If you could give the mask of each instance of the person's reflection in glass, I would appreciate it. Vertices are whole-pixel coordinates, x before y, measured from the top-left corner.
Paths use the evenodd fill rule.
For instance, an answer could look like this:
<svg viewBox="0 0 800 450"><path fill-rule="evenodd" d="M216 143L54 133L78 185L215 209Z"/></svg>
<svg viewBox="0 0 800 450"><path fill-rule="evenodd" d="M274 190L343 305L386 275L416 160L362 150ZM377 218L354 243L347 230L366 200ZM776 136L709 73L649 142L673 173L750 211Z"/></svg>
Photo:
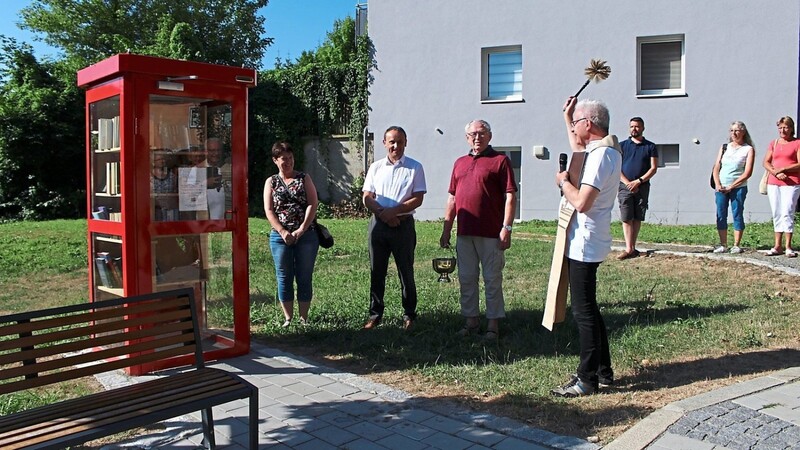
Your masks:
<svg viewBox="0 0 800 450"><path fill-rule="evenodd" d="M225 219L227 187L223 180L223 166L225 163L222 156L223 148L222 141L218 138L208 138L206 145L206 157L205 164L208 168L207 177L207 198L209 219L214 220Z"/></svg>
<svg viewBox="0 0 800 450"><path fill-rule="evenodd" d="M154 221L168 221L177 220L177 175L174 169L170 166L167 155L164 151L157 151L152 155L151 182L152 192L154 199Z"/></svg>

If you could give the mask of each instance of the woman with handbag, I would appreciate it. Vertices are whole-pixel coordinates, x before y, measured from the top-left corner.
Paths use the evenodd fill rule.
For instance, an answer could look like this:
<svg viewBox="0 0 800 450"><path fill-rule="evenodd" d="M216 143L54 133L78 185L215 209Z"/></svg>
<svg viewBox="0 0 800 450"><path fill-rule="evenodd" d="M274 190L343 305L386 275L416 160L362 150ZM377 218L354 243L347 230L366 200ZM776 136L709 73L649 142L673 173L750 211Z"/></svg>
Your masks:
<svg viewBox="0 0 800 450"><path fill-rule="evenodd" d="M285 319L282 327L288 327L293 317L294 285L296 281L300 323L306 326L313 292L312 283L313 272L319 247L318 237L313 227L318 205L317 191L310 176L294 169L294 156L292 147L286 142L276 142L272 148L272 158L278 169L279 173L267 179L264 189L264 208L272 229L270 235L270 247L274 262L278 287L278 296Z"/></svg>
<svg viewBox="0 0 800 450"><path fill-rule="evenodd" d="M736 121L730 124L730 140L720 148L713 170L713 175L715 188L716 218L716 225L720 240L720 244L714 249L714 253L723 253L727 251L728 236L728 225L727 221L729 205L733 216L734 244L730 249L730 253L737 254L743 252L740 246L745 226L744 219L744 204L748 191L747 180L752 176L755 153L752 141L744 123L740 121Z"/></svg>
<svg viewBox="0 0 800 450"><path fill-rule="evenodd" d="M800 194L800 140L795 139L795 126L792 117L784 116L777 122L779 137L770 143L764 159L763 165L769 174L768 181L768 196L772 212L774 231L774 247L767 252L768 256L784 254L788 257L796 257L797 253L792 249L791 242L792 238L796 205Z"/></svg>

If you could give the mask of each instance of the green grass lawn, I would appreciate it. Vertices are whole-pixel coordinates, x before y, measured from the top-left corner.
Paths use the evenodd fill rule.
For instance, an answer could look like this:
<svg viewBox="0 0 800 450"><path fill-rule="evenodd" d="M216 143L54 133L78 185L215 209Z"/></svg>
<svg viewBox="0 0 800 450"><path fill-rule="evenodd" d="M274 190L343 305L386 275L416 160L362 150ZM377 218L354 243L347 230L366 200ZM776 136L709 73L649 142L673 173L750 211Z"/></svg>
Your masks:
<svg viewBox="0 0 800 450"><path fill-rule="evenodd" d="M280 328L283 319L275 300L275 274L268 246L268 223L262 219L250 219L250 250L251 327L254 338L270 346L285 348L365 375L403 378L407 385L419 385L418 391L483 403L507 414L554 431L560 417L573 417L580 427L569 434L588 435L605 426L643 416L653 408L637 402L633 391L659 388L660 377L674 373L673 385L689 384L699 379L743 375L755 369L736 369L739 356L757 350L776 352L799 348L796 331L799 292L795 278L750 265L660 255L621 262L611 258L600 267L598 293L609 332L615 370L628 390L617 397L611 395L573 401L551 398L548 390L564 381L577 365L577 332L570 317L552 333L540 326L552 251L555 222L534 221L515 225L511 249L506 253L505 290L507 319L502 322L500 340L487 344L479 338L458 338L455 333L461 326L458 283L438 283L430 259L450 254L438 246L441 222L419 222L416 273L420 317L413 333L402 333L399 285L392 265L388 279L384 323L371 333L360 330L367 317L369 276L365 220L325 220L337 242L333 248L320 250L314 279L315 293L308 327ZM87 276L85 220L0 224L0 311L15 311L86 300ZM713 226L673 226L644 224L641 241L714 245L718 238ZM768 248L772 242L772 224L749 224L743 245L750 248ZM766 371L800 363L795 352L779 359L758 368ZM688 376L685 361L719 362L721 370L698 364L701 372ZM613 225L614 236L621 238L620 223Z"/></svg>

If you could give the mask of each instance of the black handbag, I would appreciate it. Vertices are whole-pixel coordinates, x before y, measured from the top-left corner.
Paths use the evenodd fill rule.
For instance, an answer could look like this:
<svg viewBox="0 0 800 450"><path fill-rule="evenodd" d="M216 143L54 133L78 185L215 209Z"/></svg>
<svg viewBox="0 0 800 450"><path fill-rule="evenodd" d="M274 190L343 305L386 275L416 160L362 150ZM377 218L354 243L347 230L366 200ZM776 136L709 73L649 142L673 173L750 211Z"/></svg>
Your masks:
<svg viewBox="0 0 800 450"><path fill-rule="evenodd" d="M714 190L716 190L716 187L715 182L713 176L713 167L710 179L710 187ZM720 161L722 156L724 156L724 154L727 148L727 143L722 145L722 153L720 157Z"/></svg>
<svg viewBox="0 0 800 450"><path fill-rule="evenodd" d="M331 248L334 244L334 239L327 227L321 224L315 220L313 227L314 227L317 234L320 246L324 248Z"/></svg>

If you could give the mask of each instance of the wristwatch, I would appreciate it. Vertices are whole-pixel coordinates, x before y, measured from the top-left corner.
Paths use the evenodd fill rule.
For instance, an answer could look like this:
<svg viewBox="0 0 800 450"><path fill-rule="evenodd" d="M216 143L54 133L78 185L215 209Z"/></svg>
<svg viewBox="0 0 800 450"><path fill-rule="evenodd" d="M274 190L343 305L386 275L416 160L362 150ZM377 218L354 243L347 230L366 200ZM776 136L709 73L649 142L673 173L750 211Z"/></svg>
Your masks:
<svg viewBox="0 0 800 450"><path fill-rule="evenodd" d="M513 231L512 230L512 226L510 225L503 225L503 229L504 229L509 232Z"/></svg>

